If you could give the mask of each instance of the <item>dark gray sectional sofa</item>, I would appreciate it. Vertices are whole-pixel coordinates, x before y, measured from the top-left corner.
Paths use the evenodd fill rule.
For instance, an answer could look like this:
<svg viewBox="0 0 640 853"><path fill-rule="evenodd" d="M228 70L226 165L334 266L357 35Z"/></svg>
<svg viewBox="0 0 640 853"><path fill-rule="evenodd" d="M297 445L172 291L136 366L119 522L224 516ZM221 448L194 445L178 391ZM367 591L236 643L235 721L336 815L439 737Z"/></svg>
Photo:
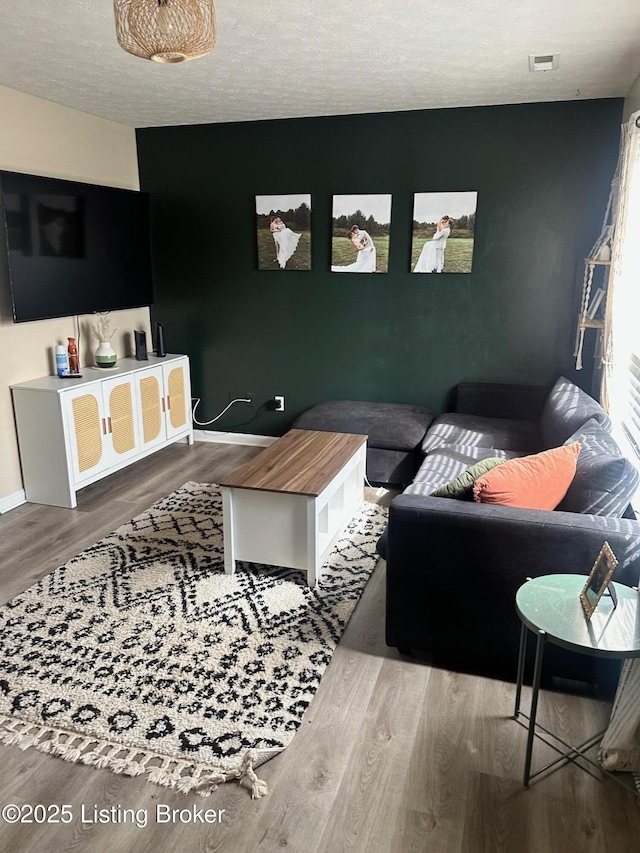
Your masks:
<svg viewBox="0 0 640 853"><path fill-rule="evenodd" d="M387 529L378 546L387 563L386 643L403 651L427 650L435 664L515 679L520 624L515 611L515 593L526 578L555 573L587 574L606 539L620 562L613 579L631 586L637 585L640 572L640 527L628 505L640 479L634 467L625 459L610 434L610 422L600 404L563 376L552 388L466 382L457 387L454 411L433 420L422 443L424 459L412 483L391 504ZM582 443L574 481L556 511L532 510L434 497L430 494L481 459L497 456L510 459L575 441ZM618 667L550 645L545 656L545 676L595 682L609 689L614 685Z"/></svg>

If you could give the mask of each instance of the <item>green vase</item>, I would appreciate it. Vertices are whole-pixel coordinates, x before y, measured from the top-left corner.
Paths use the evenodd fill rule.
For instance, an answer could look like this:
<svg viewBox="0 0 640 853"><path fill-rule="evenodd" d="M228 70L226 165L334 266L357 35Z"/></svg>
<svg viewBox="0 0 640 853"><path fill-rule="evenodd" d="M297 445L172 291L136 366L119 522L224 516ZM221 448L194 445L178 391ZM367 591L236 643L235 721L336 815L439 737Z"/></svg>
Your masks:
<svg viewBox="0 0 640 853"><path fill-rule="evenodd" d="M117 355L111 343L112 342L101 342L98 347L95 353L95 362L97 367L104 368L110 368L115 366L117 362Z"/></svg>

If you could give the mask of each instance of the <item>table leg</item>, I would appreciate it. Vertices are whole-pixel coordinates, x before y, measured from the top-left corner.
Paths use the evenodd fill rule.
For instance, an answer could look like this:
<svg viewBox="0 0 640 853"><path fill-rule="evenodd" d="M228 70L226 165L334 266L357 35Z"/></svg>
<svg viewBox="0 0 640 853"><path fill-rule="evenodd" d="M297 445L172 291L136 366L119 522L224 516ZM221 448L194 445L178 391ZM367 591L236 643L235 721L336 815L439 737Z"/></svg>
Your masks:
<svg viewBox="0 0 640 853"><path fill-rule="evenodd" d="M306 557L307 567L307 584L311 589L317 586L320 567L318 563L318 522L316 501L311 498L307 498L307 538L306 547L307 553Z"/></svg>
<svg viewBox="0 0 640 853"><path fill-rule="evenodd" d="M519 650L515 701L514 716L513 718L517 720L520 710L521 694L523 681L526 644L526 627L523 622L521 625L521 630Z"/></svg>
<svg viewBox="0 0 640 853"><path fill-rule="evenodd" d="M235 542L233 510L233 498L232 491L226 488L222 488L223 510L223 535L224 563L225 573L231 575L235 574Z"/></svg>
<svg viewBox="0 0 640 853"><path fill-rule="evenodd" d="M542 630L538 632L537 639L532 690L531 706L530 713L523 782L526 789L529 785L533 743L535 732L538 698L540 683L546 633Z"/></svg>

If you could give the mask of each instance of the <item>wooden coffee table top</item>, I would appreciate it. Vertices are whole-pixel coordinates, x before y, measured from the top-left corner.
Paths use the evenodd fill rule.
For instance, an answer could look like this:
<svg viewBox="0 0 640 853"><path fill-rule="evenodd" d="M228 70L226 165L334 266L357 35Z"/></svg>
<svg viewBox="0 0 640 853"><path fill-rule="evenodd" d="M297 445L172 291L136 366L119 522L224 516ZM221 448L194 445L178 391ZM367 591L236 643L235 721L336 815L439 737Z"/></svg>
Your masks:
<svg viewBox="0 0 640 853"><path fill-rule="evenodd" d="M319 495L336 476L354 454L368 440L366 435L349 434L292 429L257 456L220 482L220 486L315 496Z"/></svg>

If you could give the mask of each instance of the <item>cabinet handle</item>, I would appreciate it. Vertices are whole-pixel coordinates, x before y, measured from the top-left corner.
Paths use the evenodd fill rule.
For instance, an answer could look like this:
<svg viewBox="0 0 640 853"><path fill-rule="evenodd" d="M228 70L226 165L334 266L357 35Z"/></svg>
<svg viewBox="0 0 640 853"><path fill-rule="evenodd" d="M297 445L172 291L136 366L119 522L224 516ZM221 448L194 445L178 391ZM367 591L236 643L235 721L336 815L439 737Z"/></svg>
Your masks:
<svg viewBox="0 0 640 853"><path fill-rule="evenodd" d="M165 404L165 400L164 395L161 399L162 412L164 413L166 410Z"/></svg>
<svg viewBox="0 0 640 853"><path fill-rule="evenodd" d="M107 418L108 426L108 432L111 433L113 432L112 427L112 420L110 416Z"/></svg>
<svg viewBox="0 0 640 853"><path fill-rule="evenodd" d="M102 434L105 435L107 434L106 421L106 419L105 418L101 418L102 430Z"/></svg>
<svg viewBox="0 0 640 853"><path fill-rule="evenodd" d="M166 410L169 411L170 411L170 395L167 395L166 400Z"/></svg>

